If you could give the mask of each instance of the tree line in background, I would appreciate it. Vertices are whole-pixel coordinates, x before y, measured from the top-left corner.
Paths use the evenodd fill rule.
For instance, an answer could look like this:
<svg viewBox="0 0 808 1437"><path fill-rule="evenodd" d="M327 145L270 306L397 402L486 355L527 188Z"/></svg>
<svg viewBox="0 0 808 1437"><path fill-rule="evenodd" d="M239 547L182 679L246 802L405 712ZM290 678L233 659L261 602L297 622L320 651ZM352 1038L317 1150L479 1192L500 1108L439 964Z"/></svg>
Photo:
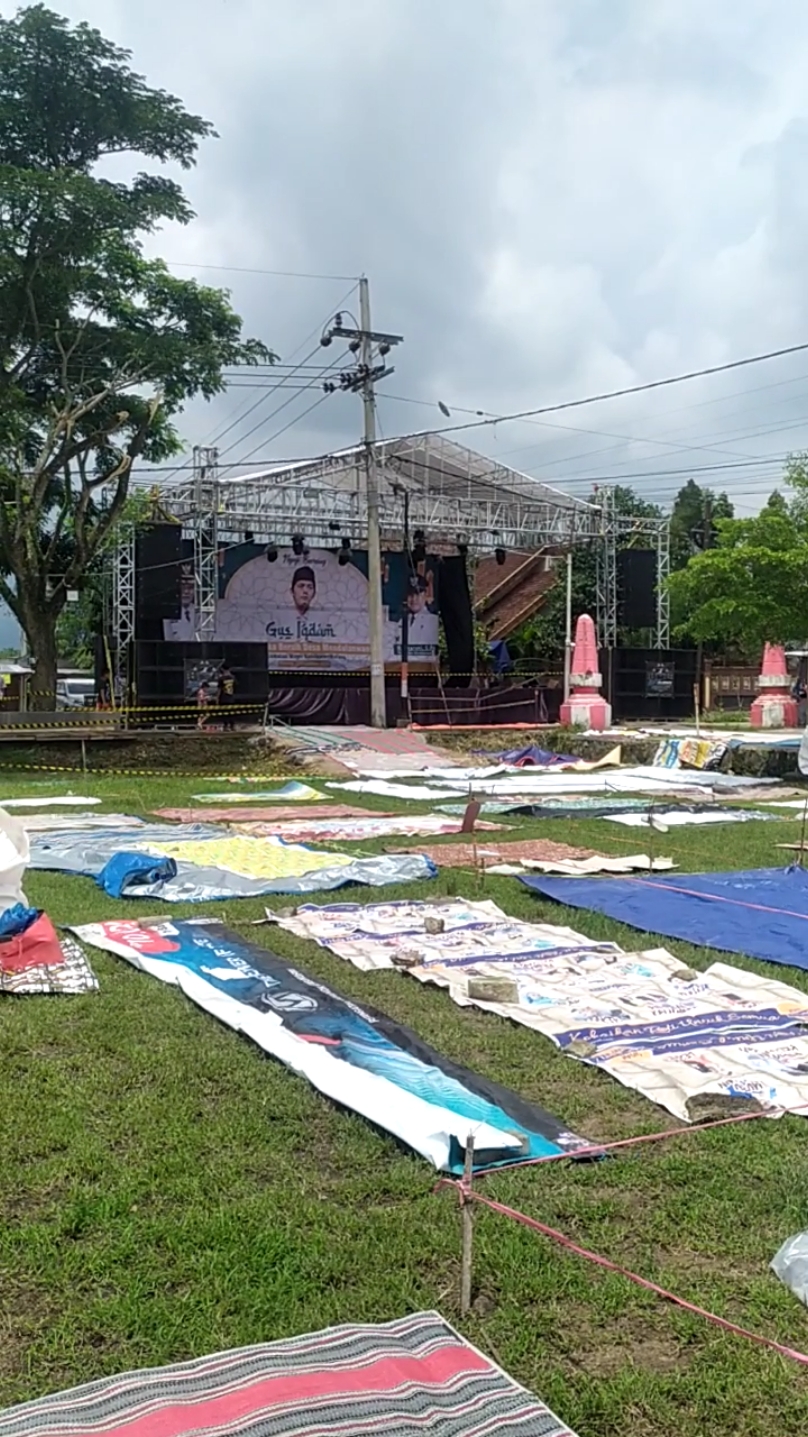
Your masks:
<svg viewBox="0 0 808 1437"><path fill-rule="evenodd" d="M670 514L670 577L672 642L683 645L701 644L706 651L721 652L740 661L758 662L765 641L802 646L808 636L808 454L797 454L787 459L783 477L784 492L776 489L755 518L737 518L727 493L717 494L690 479L679 491ZM564 660L566 587L561 569L558 582L549 592L540 610L507 641L510 654L517 662L553 666ZM596 557L594 546L573 552L573 622L581 613L594 613L596 598ZM618 486L613 490L614 511L619 515L663 519L663 508L640 497L630 487ZM619 641L644 646L651 640L648 633L633 633L620 629ZM631 547L631 538L627 535L621 547Z"/></svg>

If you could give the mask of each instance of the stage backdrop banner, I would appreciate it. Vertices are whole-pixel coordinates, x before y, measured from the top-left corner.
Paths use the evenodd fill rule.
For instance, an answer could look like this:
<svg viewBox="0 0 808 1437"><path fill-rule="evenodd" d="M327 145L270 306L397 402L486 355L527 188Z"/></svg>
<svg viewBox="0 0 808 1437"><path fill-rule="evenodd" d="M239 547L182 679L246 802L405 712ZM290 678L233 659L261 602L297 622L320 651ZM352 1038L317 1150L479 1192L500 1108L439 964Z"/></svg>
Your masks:
<svg viewBox="0 0 808 1437"><path fill-rule="evenodd" d="M270 671L350 671L366 669L370 661L369 640L367 556L365 551L356 552L342 565L336 552L315 548L297 556L290 548L279 548L275 561L268 562L266 548L250 542L221 551L219 573L219 595L214 643L266 643ZM438 656L437 567L431 557L422 562L411 586L404 552L383 555L383 602L385 663L400 663L403 621L406 613L409 663L433 666ZM194 612L185 608L179 621L163 624L166 640L191 640L194 636Z"/></svg>
<svg viewBox="0 0 808 1437"><path fill-rule="evenodd" d="M137 921L119 920L86 925L74 930L83 942L124 957L137 968L180 989L198 1005L303 1076L322 1093L388 1131L443 1170L461 1172L468 1133L474 1133L477 1167L582 1149L588 1145L549 1114L510 1091L452 1063L379 1012L344 998L320 980L209 920L159 923L142 928Z"/></svg>

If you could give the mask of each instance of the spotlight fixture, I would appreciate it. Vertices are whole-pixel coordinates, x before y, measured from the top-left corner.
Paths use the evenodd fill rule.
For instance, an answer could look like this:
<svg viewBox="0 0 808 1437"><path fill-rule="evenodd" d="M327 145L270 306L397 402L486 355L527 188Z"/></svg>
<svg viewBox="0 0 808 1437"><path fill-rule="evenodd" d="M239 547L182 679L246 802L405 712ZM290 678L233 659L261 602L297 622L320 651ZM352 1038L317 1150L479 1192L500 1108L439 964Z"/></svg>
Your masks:
<svg viewBox="0 0 808 1437"><path fill-rule="evenodd" d="M459 534L456 541L458 554L464 557L468 554L469 548L469 537L465 534Z"/></svg>
<svg viewBox="0 0 808 1437"><path fill-rule="evenodd" d="M418 528L413 533L412 560L416 565L424 562L427 556L426 545L426 537L424 529Z"/></svg>
<svg viewBox="0 0 808 1437"><path fill-rule="evenodd" d="M266 558L269 563L275 563L278 558L278 550L274 543L270 543L266 549Z"/></svg>
<svg viewBox="0 0 808 1437"><path fill-rule="evenodd" d="M504 566L506 562L506 557L507 557L505 549L501 547L497 547L494 552L495 561L498 566Z"/></svg>
<svg viewBox="0 0 808 1437"><path fill-rule="evenodd" d="M254 540L254 532L250 530L246 530L244 533L244 543L252 543Z"/></svg>
<svg viewBox="0 0 808 1437"><path fill-rule="evenodd" d="M340 566L344 566L348 564L352 557L352 551L351 540L347 537L342 537L340 548L338 555L338 562Z"/></svg>
<svg viewBox="0 0 808 1437"><path fill-rule="evenodd" d="M292 549L295 556L299 557L304 555L306 551L304 535L294 534L292 537Z"/></svg>

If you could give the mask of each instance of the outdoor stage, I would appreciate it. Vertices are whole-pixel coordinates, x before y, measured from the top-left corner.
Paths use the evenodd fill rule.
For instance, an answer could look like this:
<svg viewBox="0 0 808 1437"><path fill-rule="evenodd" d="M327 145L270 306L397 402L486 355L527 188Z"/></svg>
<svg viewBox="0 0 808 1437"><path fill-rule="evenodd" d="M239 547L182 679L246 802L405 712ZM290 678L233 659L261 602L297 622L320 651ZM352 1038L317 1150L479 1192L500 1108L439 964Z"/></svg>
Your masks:
<svg viewBox="0 0 808 1437"><path fill-rule="evenodd" d="M212 692L223 664L235 675L237 705L285 722L340 724L370 721L366 452L362 445L334 455L230 479L219 477L215 451L195 451L194 479L154 491L155 522L143 529L122 528L112 562L111 606L98 657L99 672L112 670L124 709L185 708ZM469 563L484 555L504 564L508 552L544 553L551 565L582 546L594 547L598 558L597 624L603 641L616 634L618 594L616 553L619 536L629 532L653 559L658 580L668 572L668 522L614 515L608 490L586 503L436 435L418 434L375 446L383 575L382 614L388 725L407 719L424 724L468 725L553 722L557 717L560 687L478 680ZM668 642L667 595L657 584L654 644L664 650Z"/></svg>

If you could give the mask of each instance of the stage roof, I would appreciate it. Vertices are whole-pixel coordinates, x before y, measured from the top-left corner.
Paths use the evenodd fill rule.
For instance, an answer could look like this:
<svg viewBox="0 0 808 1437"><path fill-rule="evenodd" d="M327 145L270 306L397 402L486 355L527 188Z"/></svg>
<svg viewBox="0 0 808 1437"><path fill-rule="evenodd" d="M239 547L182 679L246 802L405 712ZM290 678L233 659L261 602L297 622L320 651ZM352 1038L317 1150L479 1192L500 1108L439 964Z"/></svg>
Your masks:
<svg viewBox="0 0 808 1437"><path fill-rule="evenodd" d="M430 537L452 542L465 535L472 548L561 546L589 541L600 532L601 509L492 460L439 435L422 433L378 442L375 447L382 533L400 542L404 519L404 494L408 499L410 531L422 527ZM250 530L258 540L283 542L291 532L333 543L335 533L358 538L366 527L365 448L361 444L331 455L265 468L254 474L216 479L210 475L167 489L162 497L166 507L185 523L199 524L200 510L215 513L220 538Z"/></svg>

